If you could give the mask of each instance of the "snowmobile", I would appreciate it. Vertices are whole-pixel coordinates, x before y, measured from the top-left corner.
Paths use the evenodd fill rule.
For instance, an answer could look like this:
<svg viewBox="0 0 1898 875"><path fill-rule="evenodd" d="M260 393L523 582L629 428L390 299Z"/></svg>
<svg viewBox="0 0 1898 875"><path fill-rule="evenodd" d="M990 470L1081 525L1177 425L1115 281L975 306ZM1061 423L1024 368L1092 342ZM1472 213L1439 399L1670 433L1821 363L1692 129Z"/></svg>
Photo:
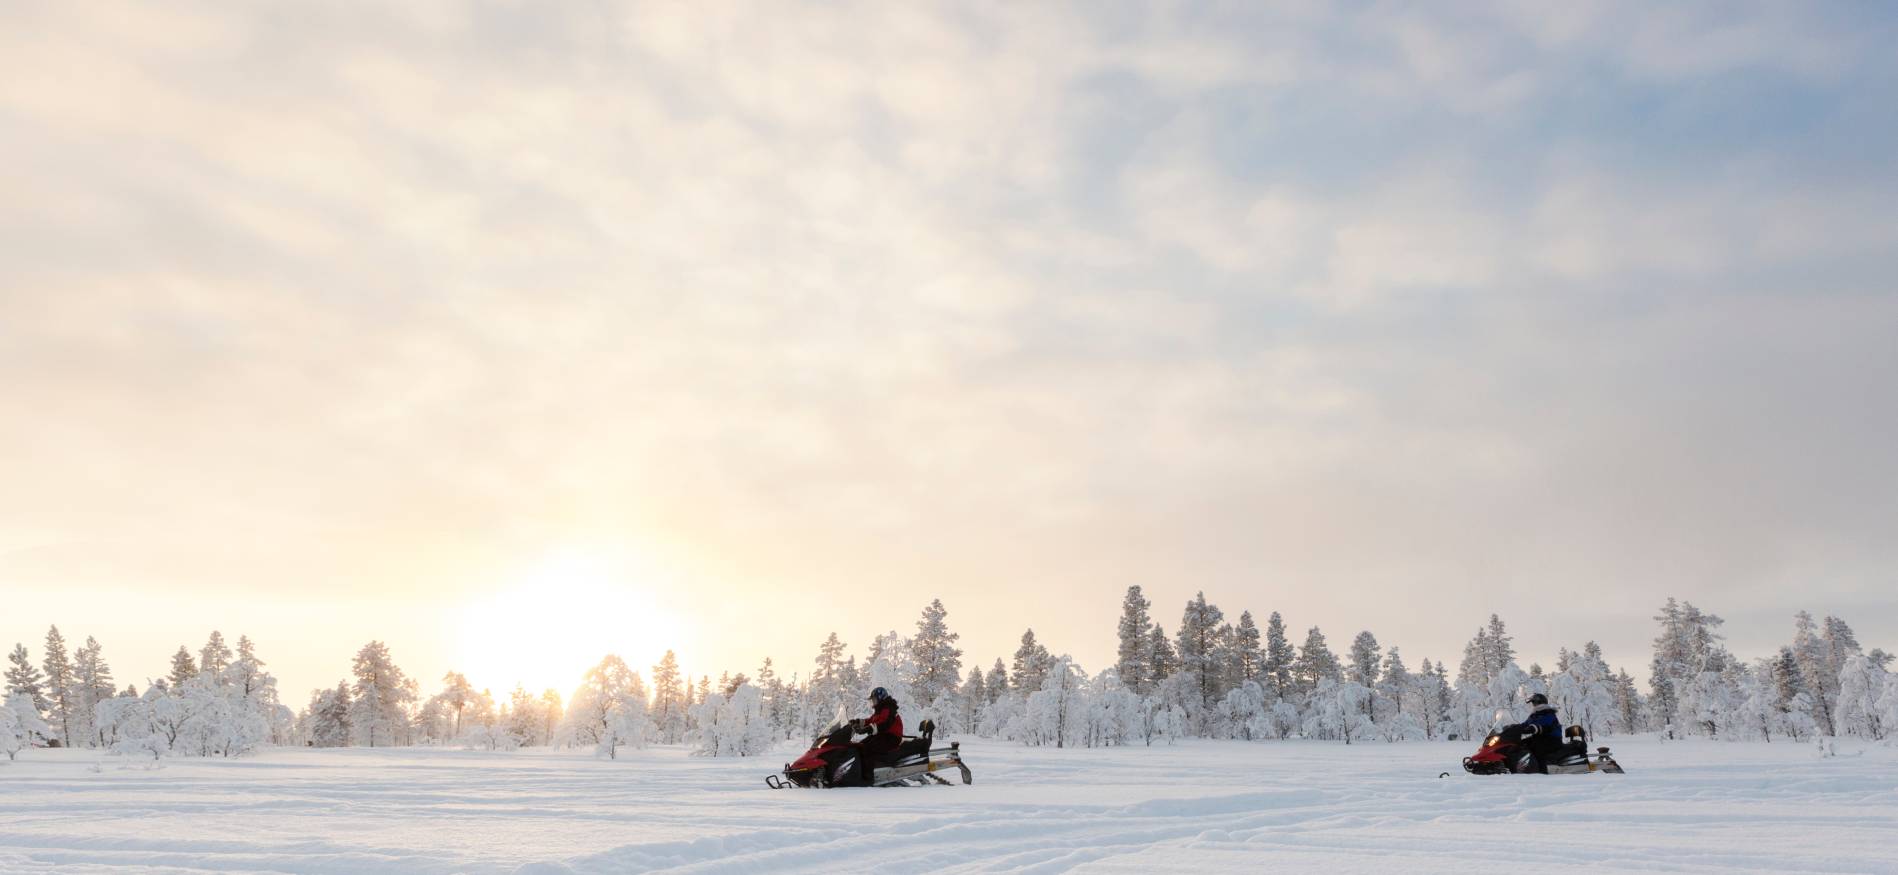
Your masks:
<svg viewBox="0 0 1898 875"><path fill-rule="evenodd" d="M1536 725L1524 723L1501 725L1506 716L1499 710L1496 728L1490 732L1477 752L1463 760L1463 767L1468 773L1481 775L1543 773L1550 774L1625 773L1606 746L1598 747L1592 757L1588 751L1586 732L1580 725L1566 726L1563 742L1551 751L1545 763L1536 756L1529 742L1539 730Z"/></svg>
<svg viewBox="0 0 1898 875"><path fill-rule="evenodd" d="M817 734L810 749L793 762L786 764L781 774L766 776L765 783L773 789L802 788L821 788L858 785L857 758L858 749L851 745L853 736L863 730L861 722L847 720L841 708L832 723ZM958 742L951 742L945 747L931 749L935 727L933 721L925 720L918 726L919 736L905 736L899 746L873 765L871 785L876 786L920 786L951 783L936 773L953 769L959 770L962 784L972 784L972 771L962 762Z"/></svg>

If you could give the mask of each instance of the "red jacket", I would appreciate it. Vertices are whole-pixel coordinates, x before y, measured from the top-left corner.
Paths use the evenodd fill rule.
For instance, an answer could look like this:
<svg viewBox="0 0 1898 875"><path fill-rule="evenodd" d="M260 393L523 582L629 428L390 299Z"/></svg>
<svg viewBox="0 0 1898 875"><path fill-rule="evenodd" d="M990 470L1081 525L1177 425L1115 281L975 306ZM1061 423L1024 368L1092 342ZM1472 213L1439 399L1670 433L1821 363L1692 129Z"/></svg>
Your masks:
<svg viewBox="0 0 1898 875"><path fill-rule="evenodd" d="M870 725L876 727L878 735L888 735L900 739L903 734L903 721L898 713L896 700L892 698L886 698L878 704L875 711L866 722Z"/></svg>

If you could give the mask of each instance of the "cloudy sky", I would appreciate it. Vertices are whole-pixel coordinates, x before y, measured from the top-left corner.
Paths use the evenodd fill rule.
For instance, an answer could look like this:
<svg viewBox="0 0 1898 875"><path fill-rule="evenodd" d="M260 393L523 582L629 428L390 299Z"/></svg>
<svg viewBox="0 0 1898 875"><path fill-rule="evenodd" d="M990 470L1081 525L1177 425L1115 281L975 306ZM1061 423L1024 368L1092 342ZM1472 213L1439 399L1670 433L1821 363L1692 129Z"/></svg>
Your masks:
<svg viewBox="0 0 1898 875"><path fill-rule="evenodd" d="M767 653L800 670L829 631L859 647L941 596L974 658L1006 654L1025 625L1093 669L1109 661L1120 592L1141 583L1169 625L1192 592L1347 640L1363 627L1418 658L1454 656L1484 616L1502 613L1529 659L1596 637L1614 662L1641 671L1654 607L1672 593L1725 616L1734 649L1755 656L1788 637L1794 609L1841 613L1869 646L1898 644L1898 20L1883 4L985 4L64 4L6 3L0 75L0 642L98 635L123 682L162 673L166 653L215 629L251 633L295 700L341 675L359 644L380 637L430 686L450 666L476 670L476 683L572 686L585 656L615 649L642 666L674 646L692 672L753 668Z"/></svg>

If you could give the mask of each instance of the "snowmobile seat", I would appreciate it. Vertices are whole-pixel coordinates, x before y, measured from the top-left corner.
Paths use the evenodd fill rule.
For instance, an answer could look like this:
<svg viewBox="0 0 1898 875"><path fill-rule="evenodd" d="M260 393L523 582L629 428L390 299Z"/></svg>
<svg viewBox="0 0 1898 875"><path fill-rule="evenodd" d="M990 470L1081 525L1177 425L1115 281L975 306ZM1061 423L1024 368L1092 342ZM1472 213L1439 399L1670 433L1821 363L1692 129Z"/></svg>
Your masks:
<svg viewBox="0 0 1898 875"><path fill-rule="evenodd" d="M1558 749L1559 758L1563 761L1585 761L1587 753L1587 739L1585 729L1578 725L1567 726L1564 735L1564 742Z"/></svg>
<svg viewBox="0 0 1898 875"><path fill-rule="evenodd" d="M905 736L893 753L894 760L899 761L919 756L926 757L933 741L935 726L933 720L923 720L918 726L919 736Z"/></svg>

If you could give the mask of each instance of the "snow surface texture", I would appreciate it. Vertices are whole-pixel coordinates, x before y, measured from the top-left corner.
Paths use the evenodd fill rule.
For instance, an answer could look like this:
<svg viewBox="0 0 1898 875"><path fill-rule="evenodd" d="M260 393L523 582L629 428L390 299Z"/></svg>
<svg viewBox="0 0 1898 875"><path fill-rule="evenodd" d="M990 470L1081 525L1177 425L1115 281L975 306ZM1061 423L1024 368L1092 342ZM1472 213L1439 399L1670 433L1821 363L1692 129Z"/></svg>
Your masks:
<svg viewBox="0 0 1898 875"><path fill-rule="evenodd" d="M760 780L789 756L705 760L673 747L623 751L616 762L563 751L475 752L430 749L272 750L247 758L170 760L157 770L90 751L29 751L0 769L0 872L594 873L643 872L1198 872L1457 873L1504 871L1898 873L1898 749L1840 744L1840 756L1820 759L1811 745L1615 739L1627 775L1473 777L1459 771L1465 743L1186 742L1174 747L1085 750L1034 749L972 741L966 746L975 786L773 792Z"/></svg>

